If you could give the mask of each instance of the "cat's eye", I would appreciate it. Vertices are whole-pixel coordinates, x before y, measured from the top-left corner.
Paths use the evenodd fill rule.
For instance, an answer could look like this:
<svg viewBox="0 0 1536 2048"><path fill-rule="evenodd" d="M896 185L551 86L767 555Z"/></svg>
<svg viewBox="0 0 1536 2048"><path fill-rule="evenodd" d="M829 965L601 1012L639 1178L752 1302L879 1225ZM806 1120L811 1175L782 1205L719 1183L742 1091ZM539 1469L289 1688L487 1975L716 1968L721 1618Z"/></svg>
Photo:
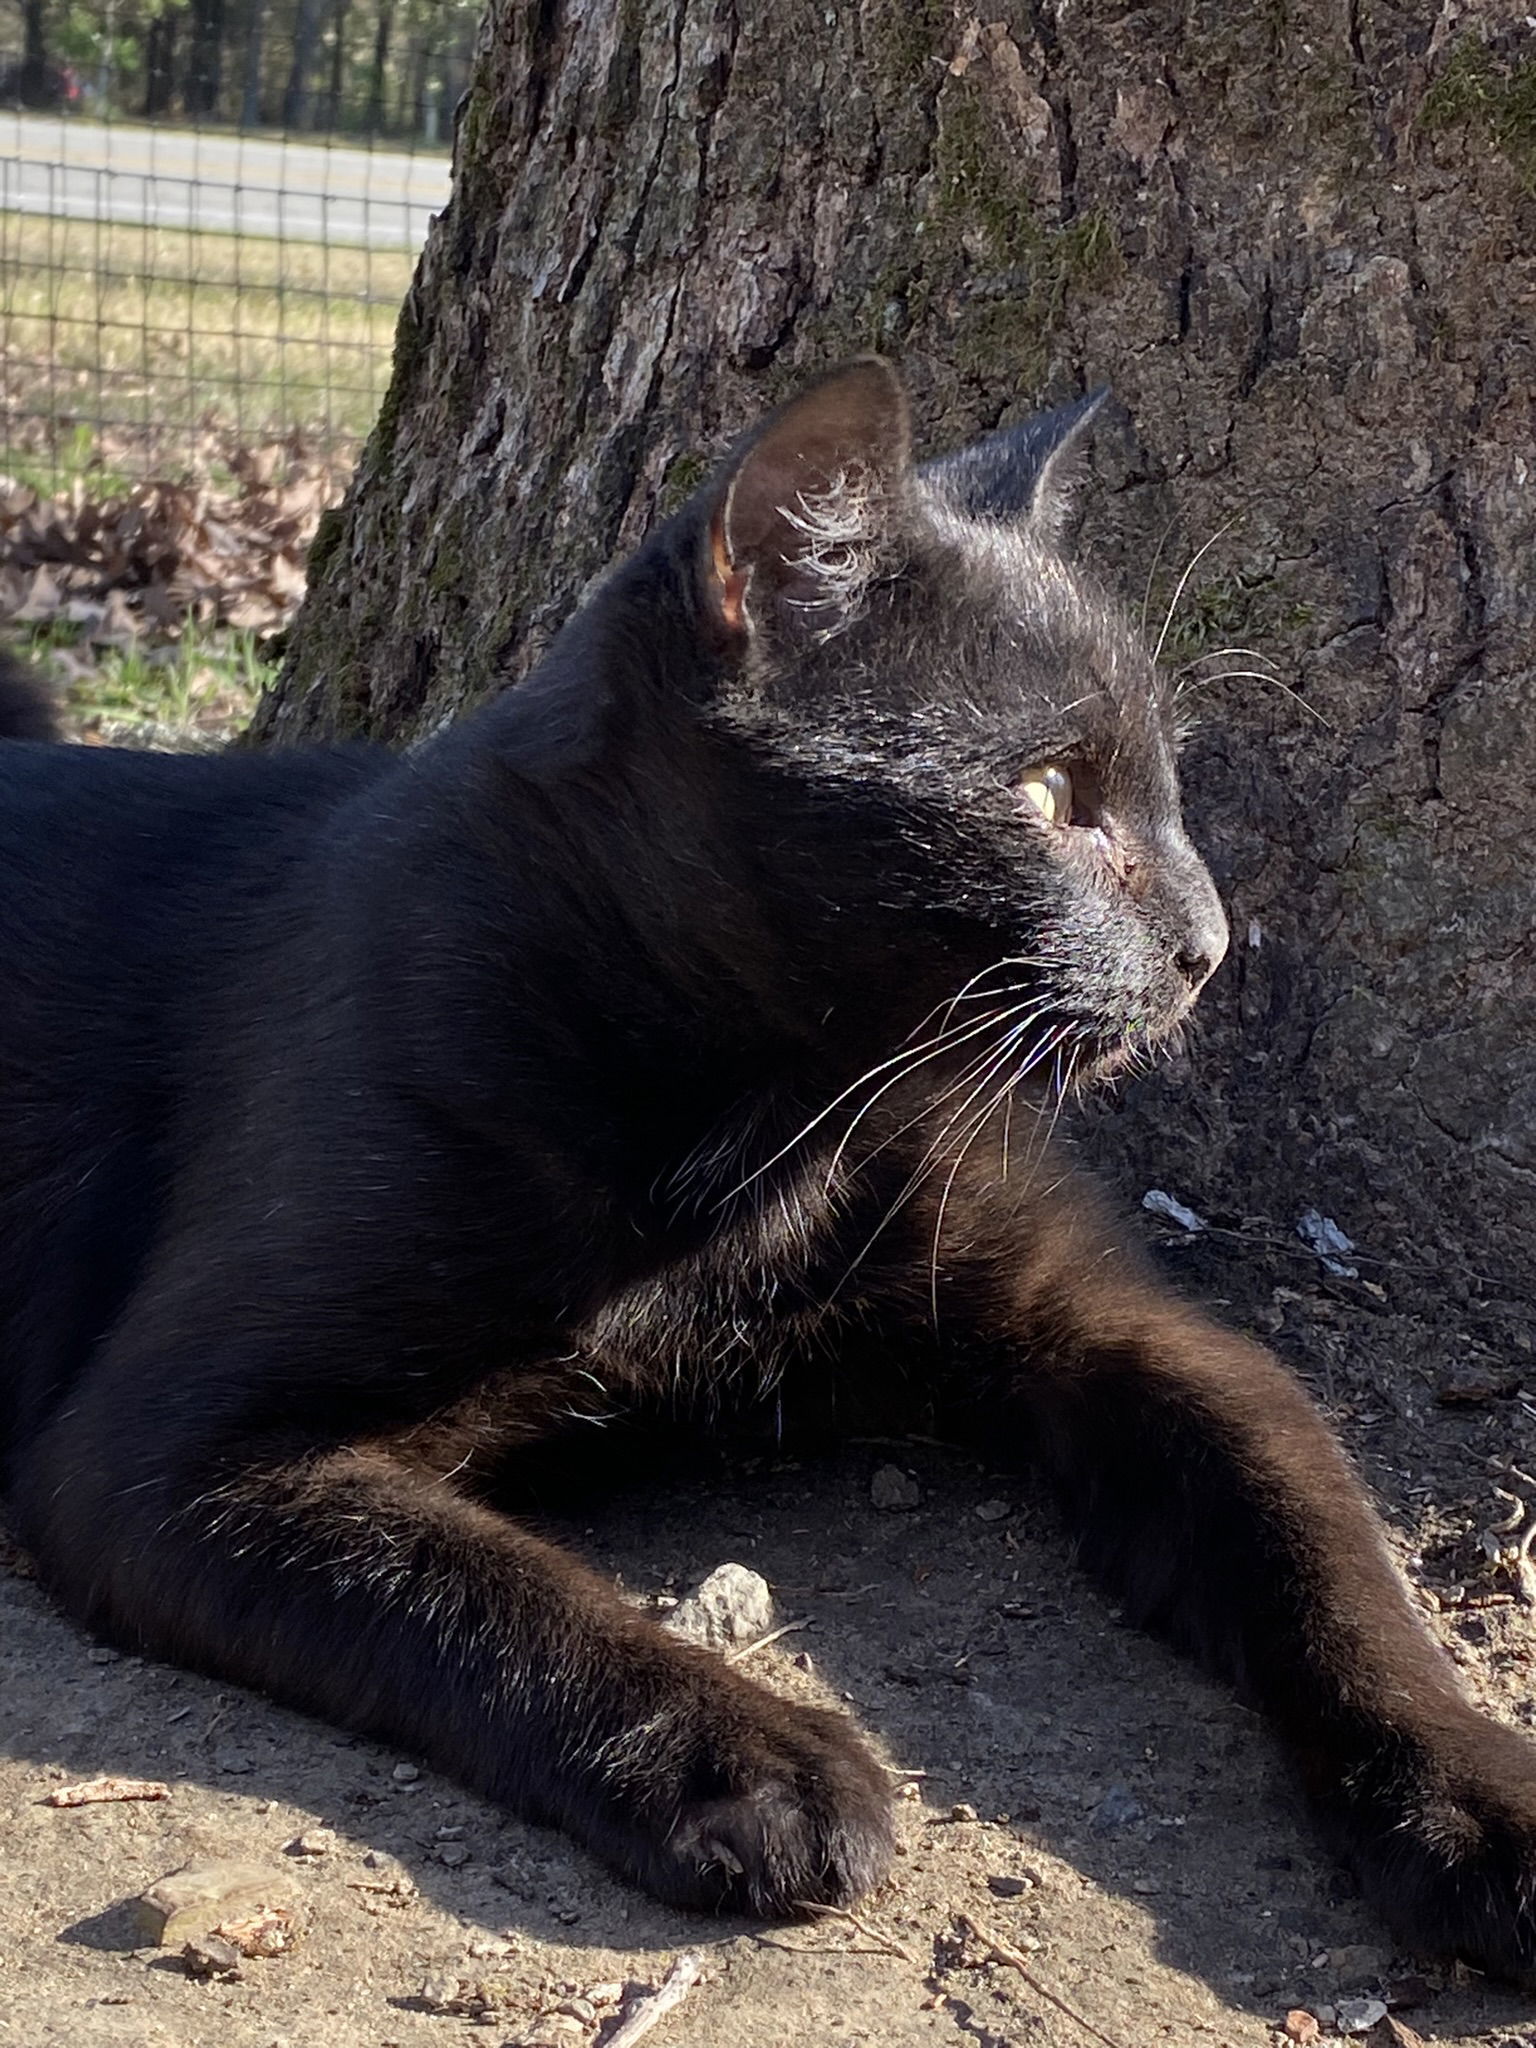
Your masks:
<svg viewBox="0 0 1536 2048"><path fill-rule="evenodd" d="M1046 764L1029 770L1019 784L1020 791L1050 823L1065 825L1071 821L1074 797L1072 777L1066 768L1058 764Z"/></svg>

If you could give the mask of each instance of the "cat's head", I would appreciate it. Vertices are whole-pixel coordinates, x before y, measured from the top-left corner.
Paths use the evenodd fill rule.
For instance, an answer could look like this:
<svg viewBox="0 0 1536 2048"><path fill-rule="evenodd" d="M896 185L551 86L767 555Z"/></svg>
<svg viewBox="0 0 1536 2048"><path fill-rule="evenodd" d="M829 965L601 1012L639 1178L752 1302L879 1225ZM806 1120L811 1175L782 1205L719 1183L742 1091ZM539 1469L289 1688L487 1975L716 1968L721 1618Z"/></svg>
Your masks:
<svg viewBox="0 0 1536 2048"><path fill-rule="evenodd" d="M1140 635L1062 553L1073 454L1096 400L1044 414L937 461L913 464L904 391L887 364L867 358L830 373L763 423L706 492L691 538L703 626L720 653L714 717L745 745L796 816L827 821L816 842L827 900L845 906L921 987L939 956L956 984L980 972L976 995L1003 988L1100 1063L1158 1040L1177 1023L1225 951L1228 927L1212 883L1182 827L1171 698Z"/></svg>
<svg viewBox="0 0 1536 2048"><path fill-rule="evenodd" d="M813 997L842 975L841 1011L900 1012L956 996L1006 1007L1030 1041L1074 1050L1083 1068L1108 1066L1172 1030L1225 950L1228 928L1209 876L1182 829L1170 696L1141 637L1063 553L1072 454L1096 401L1045 414L937 461L913 463L904 390L888 365L871 357L832 371L764 422L660 540L688 612L692 713L739 778L718 836L721 861L752 841L754 874L819 953L802 978Z"/></svg>

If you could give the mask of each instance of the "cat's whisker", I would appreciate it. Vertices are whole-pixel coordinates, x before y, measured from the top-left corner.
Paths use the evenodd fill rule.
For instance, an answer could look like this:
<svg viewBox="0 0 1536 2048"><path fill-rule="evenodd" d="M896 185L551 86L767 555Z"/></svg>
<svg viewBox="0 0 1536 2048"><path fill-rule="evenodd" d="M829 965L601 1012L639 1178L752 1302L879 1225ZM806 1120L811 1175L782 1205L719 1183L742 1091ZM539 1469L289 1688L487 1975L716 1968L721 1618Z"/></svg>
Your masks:
<svg viewBox="0 0 1536 2048"><path fill-rule="evenodd" d="M1050 1110L1042 1128L1043 1107L1036 1119L1035 1132L1026 1150L1024 1169L1024 1182L1026 1189L1036 1169L1047 1152L1061 1114L1065 1096L1065 1083L1060 1062L1062 1047L1070 1043L1068 1075L1075 1070L1085 1038L1084 1026L1072 1023L1062 1029L1054 1044L1055 1059L1052 1084L1048 1092Z"/></svg>
<svg viewBox="0 0 1536 2048"><path fill-rule="evenodd" d="M849 1280L895 1217L925 1182L947 1136L991 1078L990 1072L977 1089L947 1121L865 1242L827 1296L828 1306ZM1050 1037L1031 1052L1009 1085L1015 1088L1052 1049L1057 1039ZM1004 1057L1012 1047L1000 1049L1000 1057ZM1075 1027L1063 1025L1062 1032Z"/></svg>
<svg viewBox="0 0 1536 2048"><path fill-rule="evenodd" d="M987 1028L988 1020L973 1020L963 1026L941 1032L923 1045L906 1048L862 1073L776 1151L742 1180L722 1194L713 1205L717 1210L734 1199L786 1157L837 1109L861 1088L892 1067L911 1065L913 1070L945 1051L965 1042Z"/></svg>
<svg viewBox="0 0 1536 2048"><path fill-rule="evenodd" d="M1240 522L1242 514L1238 513L1223 523L1195 553L1179 578L1170 601L1164 621L1154 646L1152 659L1155 664L1160 658L1179 603L1195 569L1207 553Z"/></svg>
<svg viewBox="0 0 1536 2048"><path fill-rule="evenodd" d="M1203 662L1234 657L1238 657L1268 664L1273 666L1273 657L1263 650L1236 645L1204 650L1192 656L1174 672L1175 679L1184 676Z"/></svg>
<svg viewBox="0 0 1536 2048"><path fill-rule="evenodd" d="M1229 669L1191 679L1179 687L1178 695L1188 694L1201 687L1233 679L1249 679L1265 681L1290 697L1330 732L1335 730L1331 722L1301 694L1275 674L1264 671L1245 669Z"/></svg>
<svg viewBox="0 0 1536 2048"><path fill-rule="evenodd" d="M992 1049L988 1048L939 1096L923 1103L907 1121L885 1137L852 1170L854 1174L862 1173L880 1153L942 1107L990 1058ZM1016 1045L1028 1028L1049 1010L1048 1002L1042 1000L1030 1005L1026 1003L998 1013L986 1021L993 1025L1011 1024L1000 1050ZM834 1171L844 1149L867 1110L862 1107L850 1125L833 1163ZM912 1069L899 1080L911 1079Z"/></svg>
<svg viewBox="0 0 1536 2048"><path fill-rule="evenodd" d="M1063 963L1047 955L1036 956L1005 956L975 973L942 1008L946 1021L961 1001L993 999L1029 987L1027 983L1012 983L990 990L980 987L987 977L1012 967L1027 967L1048 973L1054 968L1059 968Z"/></svg>
<svg viewBox="0 0 1536 2048"><path fill-rule="evenodd" d="M909 1121L886 1137L858 1163L854 1173L863 1172L880 1152L938 1109L972 1078L976 1071L991 1058L993 1048L986 1048L942 1094L923 1105ZM867 1103L861 1105L847 1129L828 1167L825 1184L827 1193L832 1189L844 1154L856 1130L878 1100L892 1088L909 1079L920 1068L910 1068L887 1081ZM1002 1025L1029 1006L1020 1005L980 1021L988 1029ZM1019 1032L1027 1028L1033 1016L1040 1014L1044 1006L1037 1005L1033 1013L1021 1017L1009 1034L1010 1040Z"/></svg>
<svg viewBox="0 0 1536 2048"><path fill-rule="evenodd" d="M1176 511L1169 518L1160 532L1148 571L1140 613L1140 631L1142 635L1146 634L1156 573L1166 544L1179 522L1179 515Z"/></svg>
<svg viewBox="0 0 1536 2048"><path fill-rule="evenodd" d="M938 1206L931 1245L930 1266L930 1300L933 1325L937 1334L939 1319L938 1297L939 1257L944 1219L952 1188L969 1151L1005 1099L1010 1101L1021 1075L1004 1077L1001 1087L995 1090L971 1124L952 1164Z"/></svg>

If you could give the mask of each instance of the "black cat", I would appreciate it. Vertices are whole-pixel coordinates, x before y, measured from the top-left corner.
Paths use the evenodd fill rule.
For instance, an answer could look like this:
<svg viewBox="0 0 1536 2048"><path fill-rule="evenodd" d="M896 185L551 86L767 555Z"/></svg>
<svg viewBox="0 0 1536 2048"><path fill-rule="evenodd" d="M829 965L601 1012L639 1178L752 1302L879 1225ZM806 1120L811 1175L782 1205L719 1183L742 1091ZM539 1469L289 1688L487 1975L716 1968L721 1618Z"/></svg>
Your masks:
<svg viewBox="0 0 1536 2048"><path fill-rule="evenodd" d="M897 380L874 360L833 373L760 427L715 481L597 593L532 678L409 757L348 750L194 759L19 744L0 751L0 1290L6 1500L59 1600L93 1629L411 1747L524 1814L560 1825L666 1899L777 1914L852 1898L879 1878L891 1848L886 1777L846 1718L789 1705L633 1614L602 1581L489 1504L518 1485L519 1454L571 1417L755 1399L931 1415L1051 1481L1089 1562L1129 1609L1266 1708L1375 1900L1406 1940L1512 1975L1536 1975L1536 1748L1475 1712L1415 1616L1360 1487L1310 1404L1278 1363L1160 1291L1087 1190L1041 1159L1051 1107L1069 1078L1108 1071L1173 1030L1226 947L1223 912L1180 823L1169 699L1134 632L1059 555L1060 464L1084 407L914 471Z"/></svg>

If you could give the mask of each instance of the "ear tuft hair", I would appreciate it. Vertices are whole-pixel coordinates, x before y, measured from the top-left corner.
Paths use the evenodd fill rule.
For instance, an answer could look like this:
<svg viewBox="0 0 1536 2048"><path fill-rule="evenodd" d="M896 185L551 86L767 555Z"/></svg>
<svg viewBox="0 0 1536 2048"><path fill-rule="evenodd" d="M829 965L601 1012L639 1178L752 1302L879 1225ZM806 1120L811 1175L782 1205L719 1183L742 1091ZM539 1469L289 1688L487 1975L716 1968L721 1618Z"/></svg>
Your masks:
<svg viewBox="0 0 1536 2048"><path fill-rule="evenodd" d="M849 622L887 557L909 485L910 461L906 396L893 370L881 359L867 356L832 371L775 413L750 439L719 483L709 526L706 586L715 614L731 635L746 635L775 621L784 629L829 634Z"/></svg>
<svg viewBox="0 0 1536 2048"><path fill-rule="evenodd" d="M1048 543L1058 545L1072 513L1082 443L1090 425L1108 397L1108 387L1100 387L1087 396L998 430L970 447L923 464L917 475L951 510L974 519L1005 523L1024 523Z"/></svg>

